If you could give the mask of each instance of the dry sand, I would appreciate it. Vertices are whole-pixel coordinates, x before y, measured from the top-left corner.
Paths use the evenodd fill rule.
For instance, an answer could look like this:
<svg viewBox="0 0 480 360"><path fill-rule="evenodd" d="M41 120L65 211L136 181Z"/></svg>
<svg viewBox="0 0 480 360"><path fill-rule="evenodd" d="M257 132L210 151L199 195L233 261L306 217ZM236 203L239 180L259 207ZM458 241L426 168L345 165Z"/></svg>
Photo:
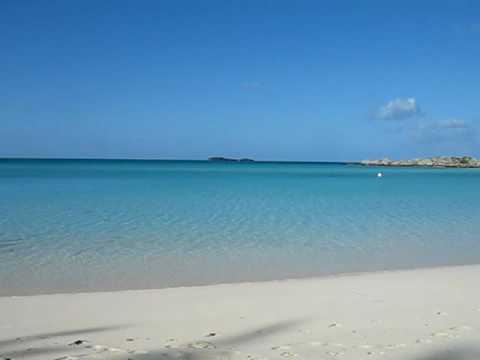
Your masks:
<svg viewBox="0 0 480 360"><path fill-rule="evenodd" d="M0 298L0 359L162 359L244 359L249 360L272 359L362 359L453 360L480 359L480 266L469 266L375 273L308 279L149 290L99 293L63 294Z"/></svg>

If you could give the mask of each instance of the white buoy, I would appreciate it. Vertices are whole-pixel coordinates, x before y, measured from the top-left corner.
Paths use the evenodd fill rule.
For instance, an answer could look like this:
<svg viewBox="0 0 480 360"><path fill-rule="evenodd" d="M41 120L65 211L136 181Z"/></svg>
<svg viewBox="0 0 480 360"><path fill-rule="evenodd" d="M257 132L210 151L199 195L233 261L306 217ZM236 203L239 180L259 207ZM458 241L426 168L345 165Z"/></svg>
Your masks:
<svg viewBox="0 0 480 360"><path fill-rule="evenodd" d="M382 172L378 172L377 175L377 177L380 177L378 178L383 177L383 173Z"/></svg>

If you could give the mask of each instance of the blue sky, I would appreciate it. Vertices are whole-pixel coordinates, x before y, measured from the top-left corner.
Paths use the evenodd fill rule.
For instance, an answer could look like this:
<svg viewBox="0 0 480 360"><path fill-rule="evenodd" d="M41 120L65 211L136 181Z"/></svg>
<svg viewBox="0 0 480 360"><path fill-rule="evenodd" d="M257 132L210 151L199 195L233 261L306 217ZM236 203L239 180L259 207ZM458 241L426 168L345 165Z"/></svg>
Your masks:
<svg viewBox="0 0 480 360"><path fill-rule="evenodd" d="M466 154L480 156L480 90L480 2L476 1L227 1L17 1L3 0L0 5L0 156L201 159L214 155L276 160L351 160L382 157L415 157L446 154Z"/></svg>

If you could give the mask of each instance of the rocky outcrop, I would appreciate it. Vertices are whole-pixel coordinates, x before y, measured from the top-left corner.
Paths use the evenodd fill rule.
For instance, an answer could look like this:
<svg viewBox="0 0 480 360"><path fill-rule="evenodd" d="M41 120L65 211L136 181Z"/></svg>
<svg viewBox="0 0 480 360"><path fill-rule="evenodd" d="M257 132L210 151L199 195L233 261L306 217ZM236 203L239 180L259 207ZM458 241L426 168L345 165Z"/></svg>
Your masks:
<svg viewBox="0 0 480 360"><path fill-rule="evenodd" d="M364 160L359 163L367 166L395 166L402 167L415 166L438 167L468 168L480 168L480 159L478 159L468 156L457 157L453 156L443 156L439 157L434 157L421 159L401 160L392 160L387 158L378 160Z"/></svg>

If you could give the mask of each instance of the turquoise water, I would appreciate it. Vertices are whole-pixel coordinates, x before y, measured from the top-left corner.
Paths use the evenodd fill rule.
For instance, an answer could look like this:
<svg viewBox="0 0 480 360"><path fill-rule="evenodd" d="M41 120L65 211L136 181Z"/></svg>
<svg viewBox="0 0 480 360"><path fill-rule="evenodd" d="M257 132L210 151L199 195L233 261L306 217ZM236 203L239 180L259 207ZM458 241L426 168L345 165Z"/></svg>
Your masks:
<svg viewBox="0 0 480 360"><path fill-rule="evenodd" d="M0 160L0 295L142 288L313 276L345 272L473 263L480 262L480 171L475 169L384 168L384 178L376 178L377 169L355 165L304 163L219 163L184 161Z"/></svg>

